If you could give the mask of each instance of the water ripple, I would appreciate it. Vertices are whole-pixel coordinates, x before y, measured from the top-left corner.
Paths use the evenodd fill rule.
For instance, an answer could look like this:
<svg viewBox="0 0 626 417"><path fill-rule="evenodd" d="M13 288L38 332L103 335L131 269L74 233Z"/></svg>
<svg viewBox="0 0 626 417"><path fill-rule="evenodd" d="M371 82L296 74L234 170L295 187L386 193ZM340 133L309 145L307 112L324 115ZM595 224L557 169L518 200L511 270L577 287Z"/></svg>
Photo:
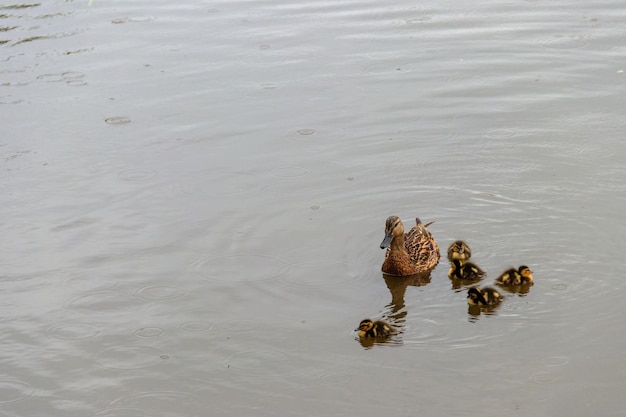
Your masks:
<svg viewBox="0 0 626 417"><path fill-rule="evenodd" d="M165 330L161 328L157 327L143 327L145 328L140 328L136 330L135 330L134 334L139 337L144 338L151 338L160 337L164 335L165 334Z"/></svg>
<svg viewBox="0 0 626 417"><path fill-rule="evenodd" d="M188 295L188 291L182 287L171 285L153 285L151 286L144 287L135 291L135 295L141 298L149 300L171 300L180 298L184 297Z"/></svg>
<svg viewBox="0 0 626 417"><path fill-rule="evenodd" d="M103 334L102 330L95 326L90 324L80 323L64 323L66 324L61 324L51 327L46 330L46 335L52 338L62 340L81 340L98 337Z"/></svg>
<svg viewBox="0 0 626 417"><path fill-rule="evenodd" d="M130 370L146 368L160 363L169 357L162 349L149 346L132 346L122 345L104 349L96 354L96 361L102 366L106 368L121 370Z"/></svg>
<svg viewBox="0 0 626 417"><path fill-rule="evenodd" d="M277 375L285 373L290 369L291 358L286 353L276 350L269 350L259 349L239 352L231 356L227 359L225 364L227 368L243 373L251 375Z"/></svg>
<svg viewBox="0 0 626 417"><path fill-rule="evenodd" d="M267 281L276 279L284 274L284 261L278 258L273 256L255 253L232 253L227 255L202 257L191 264L191 269L201 280L225 283L243 284L253 282Z"/></svg>
<svg viewBox="0 0 626 417"><path fill-rule="evenodd" d="M309 287L318 287L329 286L333 287L346 286L352 286L358 283L367 281L370 277L368 274L360 274L356 272L359 269L355 266L350 266L343 262L324 263L312 262L301 262L285 265L280 274L281 278L279 282L288 286L304 288Z"/></svg>
<svg viewBox="0 0 626 417"><path fill-rule="evenodd" d="M94 417L153 417L154 415L153 413L147 410L136 408L109 408L96 412Z"/></svg>
<svg viewBox="0 0 626 417"><path fill-rule="evenodd" d="M148 306L146 304L137 302L137 298L128 295L113 291L97 291L81 295L71 299L65 303L67 308L85 315L95 315L100 316L113 315L117 316L123 312L126 314L137 314L138 312L146 310Z"/></svg>
<svg viewBox="0 0 626 417"><path fill-rule="evenodd" d="M121 116L113 116L105 119L105 123L112 125L121 125L131 123L131 119L127 117Z"/></svg>
<svg viewBox="0 0 626 417"><path fill-rule="evenodd" d="M4 378L0 378L0 404L7 404L23 400L29 397L33 394L33 388L26 382L18 379Z"/></svg>

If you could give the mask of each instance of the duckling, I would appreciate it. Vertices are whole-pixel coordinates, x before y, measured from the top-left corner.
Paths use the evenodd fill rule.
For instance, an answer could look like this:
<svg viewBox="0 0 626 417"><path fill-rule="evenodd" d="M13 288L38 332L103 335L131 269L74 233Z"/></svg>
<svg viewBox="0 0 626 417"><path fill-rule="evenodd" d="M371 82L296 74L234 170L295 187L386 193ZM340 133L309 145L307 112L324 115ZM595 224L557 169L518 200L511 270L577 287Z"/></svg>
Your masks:
<svg viewBox="0 0 626 417"><path fill-rule="evenodd" d="M533 284L534 280L532 272L528 266L522 264L518 269L512 268L508 269L501 274L495 281L496 284L505 285L514 285L529 284Z"/></svg>
<svg viewBox="0 0 626 417"><path fill-rule="evenodd" d="M439 248L432 235L427 228L432 222L425 225L421 223L420 219L416 217L416 225L405 235L403 223L398 216L391 216L387 218L385 228L385 236L380 246L383 249L388 248L381 271L389 275L400 276L407 276L429 271L433 269L438 263L440 258Z"/></svg>
<svg viewBox="0 0 626 417"><path fill-rule="evenodd" d="M456 279L471 280L478 280L483 278L487 274L480 267L475 264L471 262L467 261L463 263L459 259L452 261L451 266L448 273L448 277L451 279L458 278Z"/></svg>
<svg viewBox="0 0 626 417"><path fill-rule="evenodd" d="M499 303L503 300L503 296L496 290L490 287L485 287L481 289L476 287L471 287L468 291L468 295L467 297L469 305L480 305L478 306L494 305Z"/></svg>
<svg viewBox="0 0 626 417"><path fill-rule="evenodd" d="M358 334L360 338L387 338L391 336L396 333L395 328L389 324L383 321L378 320L373 322L371 319L365 319L360 322L358 329Z"/></svg>
<svg viewBox="0 0 626 417"><path fill-rule="evenodd" d="M450 245L448 249L448 259L451 263L455 260L460 260L458 261L464 262L470 259L471 255L471 250L469 246L465 242L461 240L457 240Z"/></svg>

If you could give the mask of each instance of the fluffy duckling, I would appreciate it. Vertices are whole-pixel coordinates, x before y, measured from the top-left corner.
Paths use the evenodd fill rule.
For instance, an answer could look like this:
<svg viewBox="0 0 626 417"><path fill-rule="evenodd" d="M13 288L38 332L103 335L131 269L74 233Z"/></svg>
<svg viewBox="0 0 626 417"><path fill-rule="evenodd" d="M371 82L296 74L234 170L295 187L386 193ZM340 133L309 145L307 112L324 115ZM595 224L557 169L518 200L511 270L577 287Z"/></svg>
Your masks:
<svg viewBox="0 0 626 417"><path fill-rule="evenodd" d="M469 288L467 297L469 305L477 305L481 306L494 305L499 303L503 300L503 296L496 290L490 287L485 287L481 289L476 287L471 287L473 288Z"/></svg>
<svg viewBox="0 0 626 417"><path fill-rule="evenodd" d="M461 240L457 240L450 245L448 249L448 259L451 263L456 260L464 262L470 259L471 255L471 250L469 246L465 242Z"/></svg>
<svg viewBox="0 0 626 417"><path fill-rule="evenodd" d="M486 274L482 269L475 264L469 261L471 254L471 249L463 240L457 240L450 245L448 249L448 260L452 263L447 276L452 279L473 280L478 280L484 277Z"/></svg>
<svg viewBox="0 0 626 417"><path fill-rule="evenodd" d="M533 284L534 280L532 272L528 266L522 265L516 270L515 268L511 268L503 272L495 281L496 284L505 285L514 285L529 284Z"/></svg>
<svg viewBox="0 0 626 417"><path fill-rule="evenodd" d="M370 319L365 319L360 322L358 329L358 334L360 338L387 338L391 336L396 333L394 327L387 323L379 320L373 321Z"/></svg>
<svg viewBox="0 0 626 417"><path fill-rule="evenodd" d="M487 273L484 271L474 263L467 261L463 263L459 260L454 260L451 264L451 266L448 273L448 277L452 279L473 280L479 280L483 278Z"/></svg>
<svg viewBox="0 0 626 417"><path fill-rule="evenodd" d="M398 216L391 216L387 218L385 228L385 236L380 246L383 249L388 248L384 262L381 269L385 274L397 276L407 276L429 271L433 269L438 263L440 258L439 248L432 235L427 228L432 222L425 225L421 223L420 219L416 217L416 225L405 235L403 223Z"/></svg>

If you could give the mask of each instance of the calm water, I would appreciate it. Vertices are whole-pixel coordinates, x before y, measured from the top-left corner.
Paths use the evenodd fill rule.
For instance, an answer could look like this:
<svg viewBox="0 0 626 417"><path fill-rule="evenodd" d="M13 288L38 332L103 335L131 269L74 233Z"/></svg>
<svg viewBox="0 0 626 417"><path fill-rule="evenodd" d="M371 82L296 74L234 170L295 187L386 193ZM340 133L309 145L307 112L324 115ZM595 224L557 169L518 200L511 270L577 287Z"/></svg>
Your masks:
<svg viewBox="0 0 626 417"><path fill-rule="evenodd" d="M129 417L168 416L502 416L622 416L626 403L622 388L626 377L623 256L626 202L625 98L626 12L622 1L488 1L484 2L432 1L118 1L84 1L0 4L1 299L0 416ZM445 261L424 281L384 280L380 272L384 220L393 213L412 225L414 217L436 221L430 228L444 251L455 238L468 240L474 260L489 273L486 284L509 265L531 264L537 282L527 295L512 294L491 314L469 314L463 289L452 288ZM353 330L364 317L396 319L404 332L392 343L361 346Z"/></svg>

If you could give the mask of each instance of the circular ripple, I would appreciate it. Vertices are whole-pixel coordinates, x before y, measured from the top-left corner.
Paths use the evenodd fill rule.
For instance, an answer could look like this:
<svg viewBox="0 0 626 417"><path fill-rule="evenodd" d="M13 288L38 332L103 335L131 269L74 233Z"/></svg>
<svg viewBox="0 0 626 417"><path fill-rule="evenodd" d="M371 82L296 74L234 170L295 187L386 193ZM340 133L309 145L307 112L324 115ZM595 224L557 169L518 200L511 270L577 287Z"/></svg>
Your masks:
<svg viewBox="0 0 626 417"><path fill-rule="evenodd" d="M178 327L182 330L189 333L201 333L209 331L213 329L213 324L205 322L199 321L189 321L191 322L186 322L179 325Z"/></svg>
<svg viewBox="0 0 626 417"><path fill-rule="evenodd" d="M325 374L319 377L320 382L324 384L340 384L348 382L353 378L350 375L343 373L336 372L338 373L331 373Z"/></svg>
<svg viewBox="0 0 626 417"><path fill-rule="evenodd" d="M80 72L70 71L68 71L61 74L61 75L64 79L69 80L76 79L80 79L85 77L85 74Z"/></svg>
<svg viewBox="0 0 626 417"><path fill-rule="evenodd" d="M126 117L120 116L113 116L115 117L110 117L105 119L106 124L119 125L127 124L131 122L131 119Z"/></svg>
<svg viewBox="0 0 626 417"><path fill-rule="evenodd" d="M562 291L567 289L568 287L568 285L564 283L559 283L551 286L552 289L558 291Z"/></svg>
<svg viewBox="0 0 626 417"><path fill-rule="evenodd" d="M133 314L146 309L146 305L137 303L137 298L129 296L112 291L99 291L85 294L70 300L66 303L66 306L80 313L87 315L96 315L101 316L106 315Z"/></svg>
<svg viewBox="0 0 626 417"><path fill-rule="evenodd" d="M54 326L46 330L47 335L52 338L62 340L80 340L98 337L102 334L101 330L95 326L89 324L77 323L69 323L60 325Z"/></svg>
<svg viewBox="0 0 626 417"><path fill-rule="evenodd" d="M44 74L36 77L38 78L36 79L48 82L58 82L65 81L65 79L62 74Z"/></svg>
<svg viewBox="0 0 626 417"><path fill-rule="evenodd" d="M143 17L129 18L129 17L113 19L111 23L115 24L134 23L138 23L151 21L155 19L154 17L149 16L147 17Z"/></svg>
<svg viewBox="0 0 626 417"><path fill-rule="evenodd" d="M556 378L552 375L547 373L538 373L533 375L529 378L532 382L540 384L547 384L555 382Z"/></svg>
<svg viewBox="0 0 626 417"><path fill-rule="evenodd" d="M188 291L183 288L177 286L163 285L156 285L152 286L148 286L137 290L135 294L139 297L150 300L168 300L180 298L184 297L188 295Z"/></svg>
<svg viewBox="0 0 626 417"><path fill-rule="evenodd" d="M289 178L302 176L307 175L309 171L304 168L296 166L285 166L279 167L274 169L270 171L270 174L277 177L285 178Z"/></svg>
<svg viewBox="0 0 626 417"><path fill-rule="evenodd" d="M33 390L31 386L27 383L23 381L16 379L6 379L2 378L4 379L0 379L0 403L4 404L9 403L16 402L27 398L32 395Z"/></svg>
<svg viewBox="0 0 626 417"><path fill-rule="evenodd" d="M236 253L232 254L210 258L202 258L192 263L191 268L201 280L225 283L245 283L265 281L276 279L280 272L284 267L284 262L277 258L265 255L244 253Z"/></svg>
<svg viewBox="0 0 626 417"><path fill-rule="evenodd" d="M258 323L251 320L231 320L224 323L224 328L229 331L234 332L246 332L253 331L259 328Z"/></svg>
<svg viewBox="0 0 626 417"><path fill-rule="evenodd" d="M66 273L67 277L63 279L63 284L79 291L110 290L115 287L118 283L112 276L99 274L95 275L78 275L71 273Z"/></svg>
<svg viewBox="0 0 626 417"><path fill-rule="evenodd" d="M129 370L146 368L160 363L164 358L169 356L165 352L158 348L147 346L117 346L103 350L96 354L96 361L104 367L112 369L123 370Z"/></svg>
<svg viewBox="0 0 626 417"><path fill-rule="evenodd" d="M67 82L66 80L66 85L76 87L83 86L87 85L87 82L82 80L68 80Z"/></svg>
<svg viewBox="0 0 626 417"><path fill-rule="evenodd" d="M134 408L153 411L153 413L148 413L149 416L160 415L160 416L171 415L180 415L180 410L181 404L192 404L197 402L194 396L186 392L168 391L152 391L135 394L117 399L111 402L110 405L115 406L120 406L119 410L128 410L124 407ZM120 416L125 416L125 414L120 414Z"/></svg>
<svg viewBox="0 0 626 417"><path fill-rule="evenodd" d="M312 135L316 133L316 130L314 129L301 129L297 130L297 132L299 135L303 135L305 136Z"/></svg>
<svg viewBox="0 0 626 417"><path fill-rule="evenodd" d="M334 287L351 285L357 282L366 280L366 276L357 273L358 268L349 266L341 262L327 263L300 262L302 263L293 263L286 266L281 274L284 278L280 281L290 286L301 287L317 287L330 286Z"/></svg>
<svg viewBox="0 0 626 417"><path fill-rule="evenodd" d="M535 41L544 48L558 50L574 50L586 48L589 44L589 39L593 36L583 33L572 33L568 34L553 35L539 38Z"/></svg>
<svg viewBox="0 0 626 417"><path fill-rule="evenodd" d="M517 136L518 133L515 130L511 129L491 129L485 133L485 136L490 138L499 139L511 138Z"/></svg>
<svg viewBox="0 0 626 417"><path fill-rule="evenodd" d="M95 417L151 417L154 415L146 410L135 408L109 408L96 412Z"/></svg>
<svg viewBox="0 0 626 417"><path fill-rule="evenodd" d="M144 327L146 328L142 328L135 330L134 334L139 337L146 338L153 338L162 336L165 334L165 330L162 329L157 327Z"/></svg>
<svg viewBox="0 0 626 417"><path fill-rule="evenodd" d="M275 375L284 373L289 369L290 361L289 357L284 352L273 350L252 350L240 352L229 357L226 362L226 367L238 371L249 374Z"/></svg>
<svg viewBox="0 0 626 417"><path fill-rule="evenodd" d="M145 169L127 169L129 170L124 170L118 173L119 178L125 181L132 182L139 182L151 180L157 176L157 172L153 170Z"/></svg>
<svg viewBox="0 0 626 417"><path fill-rule="evenodd" d="M198 175L195 175L186 182L178 185L183 194L196 195L200 194L204 196L207 194L214 196L224 196L249 195L257 190L261 176L255 173L247 171L232 171L227 168L217 168L212 174L212 180L208 188L206 182L200 180Z"/></svg>
<svg viewBox="0 0 626 417"><path fill-rule="evenodd" d="M556 367L563 366L569 363L569 358L565 356L556 356L552 357L549 357L544 360L544 364L547 366Z"/></svg>

